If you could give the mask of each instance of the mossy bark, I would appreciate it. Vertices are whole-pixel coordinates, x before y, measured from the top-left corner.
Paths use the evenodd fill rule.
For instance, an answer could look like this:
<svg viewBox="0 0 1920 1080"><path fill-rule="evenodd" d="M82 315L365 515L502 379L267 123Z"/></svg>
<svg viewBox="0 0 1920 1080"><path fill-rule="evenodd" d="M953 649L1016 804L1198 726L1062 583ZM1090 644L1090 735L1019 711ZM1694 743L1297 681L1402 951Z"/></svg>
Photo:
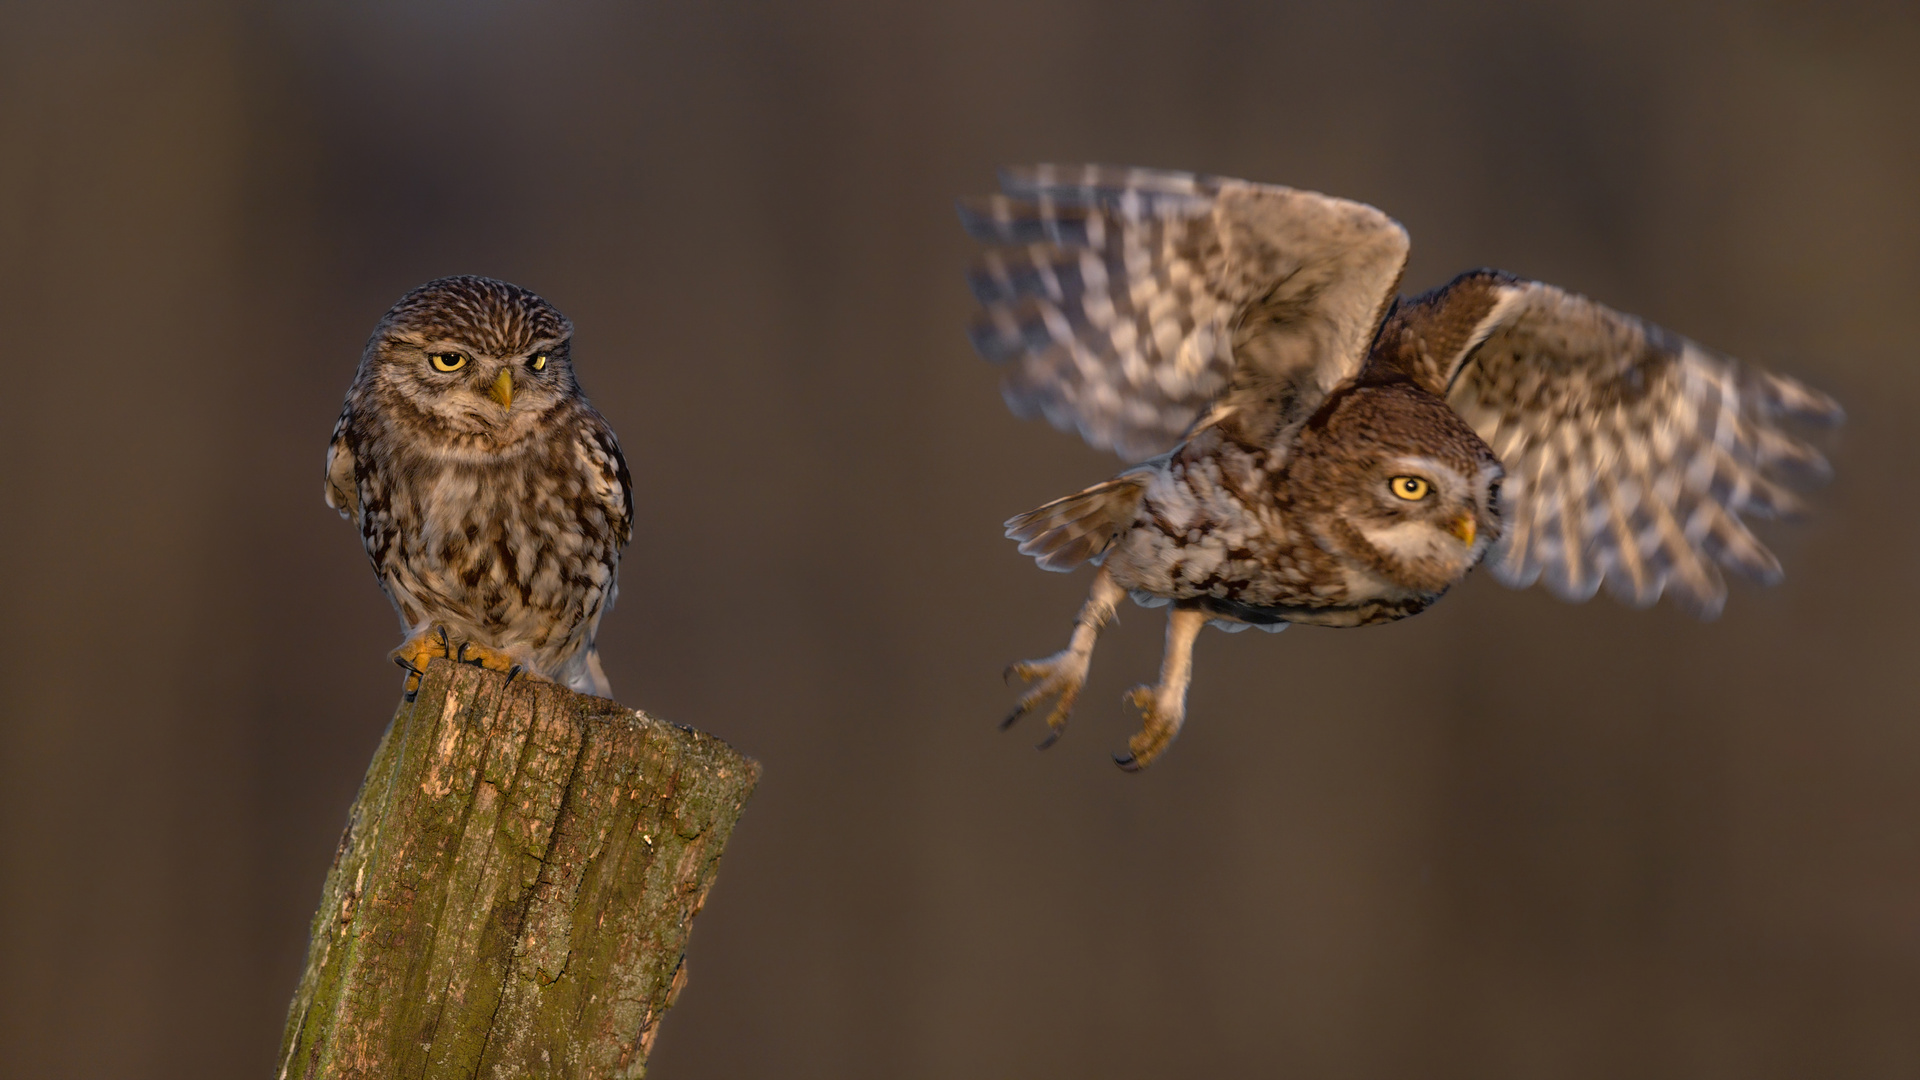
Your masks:
<svg viewBox="0 0 1920 1080"><path fill-rule="evenodd" d="M760 773L758 765L716 739L563 688L440 660L430 665L415 703L401 705L380 745L347 822L313 925L307 966L291 1007L276 1076L282 1078L640 1077L663 1015L686 980L682 960L690 926L714 880L722 850Z"/></svg>

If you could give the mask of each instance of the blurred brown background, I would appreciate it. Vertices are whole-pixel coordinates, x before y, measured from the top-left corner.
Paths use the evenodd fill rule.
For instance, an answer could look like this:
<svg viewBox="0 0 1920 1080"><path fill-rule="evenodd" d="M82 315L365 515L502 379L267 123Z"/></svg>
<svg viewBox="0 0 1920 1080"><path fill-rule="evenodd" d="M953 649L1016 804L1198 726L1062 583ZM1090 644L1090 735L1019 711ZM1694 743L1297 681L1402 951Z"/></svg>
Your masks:
<svg viewBox="0 0 1920 1080"><path fill-rule="evenodd" d="M1913 705L1920 580L1920 375L1911 326L1920 280L1920 28L1907 5L1232 3L281 3L104 1L0 6L0 341L6 341L0 676L0 1071L11 1077L260 1077L268 1072L332 845L400 684L384 657L399 635L352 532L321 501L323 447L367 332L404 289L442 273L481 272L534 287L575 319L582 382L623 439L643 514L601 647L623 701L724 736L767 767L693 941L691 986L663 1030L656 1077L1915 1077L1920 1070L1920 713ZM1117 697L1155 670L1161 616L1129 607L1104 644L1073 730L1043 756L1033 726L1002 737L1004 663L1060 648L1087 578L1043 574L999 536L999 520L1111 473L1116 462L1002 408L994 370L969 354L956 194L986 190L1001 161L1130 162L1281 181L1375 202L1412 230L1412 290L1486 263L1569 286L1835 392L1852 412L1817 517L1762 529L1789 567L1778 590L1739 585L1719 623L1508 591L1481 574L1427 616L1381 629L1203 636L1187 734L1148 774L1123 777L1106 758L1134 728Z"/></svg>

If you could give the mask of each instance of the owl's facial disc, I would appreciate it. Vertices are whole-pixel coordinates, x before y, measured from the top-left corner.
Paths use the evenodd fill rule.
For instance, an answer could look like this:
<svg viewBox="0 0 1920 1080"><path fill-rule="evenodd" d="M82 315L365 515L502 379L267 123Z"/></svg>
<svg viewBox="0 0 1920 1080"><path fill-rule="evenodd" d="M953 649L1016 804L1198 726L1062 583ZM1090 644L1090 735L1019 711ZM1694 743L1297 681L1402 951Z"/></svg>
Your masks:
<svg viewBox="0 0 1920 1080"><path fill-rule="evenodd" d="M1377 463L1348 502L1346 520L1378 560L1380 570L1393 581L1418 591L1438 591L1452 585L1477 563L1497 531L1490 516L1488 496L1491 484L1497 480L1498 465L1487 466L1468 476L1447 461L1424 455L1393 455Z"/></svg>
<svg viewBox="0 0 1920 1080"><path fill-rule="evenodd" d="M411 447L457 457L479 459L511 452L529 440L553 435L555 412L583 403L570 363L571 322L544 300L518 285L468 275L433 280L407 293L386 314L370 339L353 393L378 399L378 411L410 432Z"/></svg>
<svg viewBox="0 0 1920 1080"><path fill-rule="evenodd" d="M565 340L538 340L500 355L464 338L431 337L401 332L390 337L381 350L380 384L385 392L431 418L452 437L478 437L499 449L519 441L538 426L539 418L575 393Z"/></svg>

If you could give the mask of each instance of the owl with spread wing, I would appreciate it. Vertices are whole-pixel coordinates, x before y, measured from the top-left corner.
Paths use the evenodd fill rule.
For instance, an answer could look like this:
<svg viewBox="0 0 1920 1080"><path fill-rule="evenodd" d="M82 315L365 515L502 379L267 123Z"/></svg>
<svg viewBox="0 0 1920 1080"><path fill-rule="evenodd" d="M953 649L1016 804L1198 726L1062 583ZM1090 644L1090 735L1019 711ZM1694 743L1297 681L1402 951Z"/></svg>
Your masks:
<svg viewBox="0 0 1920 1080"><path fill-rule="evenodd" d="M969 276L982 309L970 332L977 350L1007 367L1003 393L1016 414L1040 416L1136 463L1107 481L1010 519L1006 534L1047 570L1096 569L1066 649L1009 669L1032 684L1002 726L1051 701L1045 747L1060 735L1086 679L1095 638L1122 598L1170 609L1160 679L1127 694L1144 721L1116 762L1133 771L1158 758L1182 728L1195 639L1202 627L1362 626L1417 615L1483 561L1510 587L1542 581L1560 597L1583 602L1601 588L1640 608L1666 595L1703 619L1717 616L1727 595L1721 567L1772 584L1782 569L1741 519L1787 515L1802 506L1792 489L1826 477L1828 464L1791 424L1838 424L1842 412L1828 396L1556 287L1483 268L1415 298L1396 295L1410 245L1403 226L1369 205L1286 187L1138 168L1038 166L1003 172L1002 194L960 203L967 231L990 246Z"/></svg>

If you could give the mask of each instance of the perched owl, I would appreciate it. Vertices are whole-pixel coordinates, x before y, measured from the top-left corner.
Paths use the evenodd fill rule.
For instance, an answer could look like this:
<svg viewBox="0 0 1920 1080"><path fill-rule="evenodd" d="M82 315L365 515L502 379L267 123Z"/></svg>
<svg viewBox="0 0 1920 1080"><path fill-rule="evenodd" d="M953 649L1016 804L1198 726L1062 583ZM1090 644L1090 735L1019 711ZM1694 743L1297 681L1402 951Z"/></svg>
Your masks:
<svg viewBox="0 0 1920 1080"><path fill-rule="evenodd" d="M1193 644L1201 627L1361 626L1420 613L1485 558L1501 582L1522 588L1541 578L1560 597L1585 601L1602 585L1636 607L1668 594L1702 618L1717 615L1726 594L1718 564L1771 583L1781 568L1740 519L1788 514L1800 505L1786 484L1825 477L1826 461L1784 422L1838 423L1842 412L1824 395L1552 286L1482 269L1412 299L1395 296L1410 245L1402 226L1368 205L1284 187L1134 168L1037 166L1003 173L1003 194L960 204L967 230L992 245L970 276L983 310L970 333L983 356L1009 365L1003 392L1016 413L1041 416L1139 464L1100 484L1009 520L1006 533L1047 570L1098 567L1066 650L1009 669L1034 681L1003 726L1052 698L1047 746L1060 734L1086 678L1095 637L1125 594L1144 606L1171 605L1160 681L1129 692L1145 723L1116 761L1129 770L1147 766L1176 737L1183 720Z"/></svg>
<svg viewBox="0 0 1920 1080"><path fill-rule="evenodd" d="M356 524L380 584L398 611L406 638L390 657L408 672L405 688L410 701L428 659L440 656L564 683L579 692L611 695L594 643L601 618L614 601L619 554L632 532L630 476L612 431L579 390L570 356L571 322L538 295L517 286L480 277L458 276L433 280L407 293L382 317L365 350L328 448L326 502Z"/></svg>

